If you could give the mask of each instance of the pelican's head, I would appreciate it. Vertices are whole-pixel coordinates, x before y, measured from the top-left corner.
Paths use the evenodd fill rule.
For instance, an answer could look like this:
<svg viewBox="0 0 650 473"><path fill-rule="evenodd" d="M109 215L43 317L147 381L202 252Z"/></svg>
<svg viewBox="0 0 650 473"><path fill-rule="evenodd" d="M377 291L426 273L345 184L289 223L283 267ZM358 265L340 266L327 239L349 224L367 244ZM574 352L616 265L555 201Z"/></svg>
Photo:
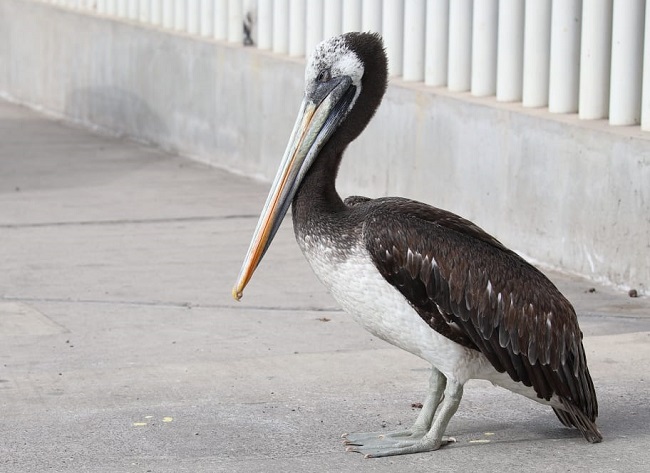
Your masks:
<svg viewBox="0 0 650 473"><path fill-rule="evenodd" d="M269 246L305 176L323 148L336 132L336 142L342 149L360 134L370 120L381 100L386 89L387 65L381 37L373 33L347 33L324 41L318 45L307 63L305 74L305 94L291 136L258 223L237 281L233 290L233 297L239 301L244 289Z"/></svg>

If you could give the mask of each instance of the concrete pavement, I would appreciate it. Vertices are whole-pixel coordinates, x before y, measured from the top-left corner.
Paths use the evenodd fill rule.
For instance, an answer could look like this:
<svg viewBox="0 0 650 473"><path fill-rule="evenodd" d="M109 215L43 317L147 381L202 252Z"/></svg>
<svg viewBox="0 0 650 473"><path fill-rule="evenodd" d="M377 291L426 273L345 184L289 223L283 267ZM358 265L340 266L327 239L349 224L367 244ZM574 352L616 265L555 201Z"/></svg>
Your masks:
<svg viewBox="0 0 650 473"><path fill-rule="evenodd" d="M459 442L433 453L371 460L344 451L339 436L346 431L393 429L408 426L418 414L412 404L423 400L428 376L426 363L371 337L341 312L313 276L294 241L287 221L239 304L229 294L269 185L257 182L134 143L71 127L17 106L0 101L0 472L168 472L257 471L261 472L530 471L647 471L650 466L650 302L579 279L549 273L577 308L601 408L599 424L606 441L591 446L575 432L562 427L549 409L483 382L469 382L462 403L448 430Z"/></svg>

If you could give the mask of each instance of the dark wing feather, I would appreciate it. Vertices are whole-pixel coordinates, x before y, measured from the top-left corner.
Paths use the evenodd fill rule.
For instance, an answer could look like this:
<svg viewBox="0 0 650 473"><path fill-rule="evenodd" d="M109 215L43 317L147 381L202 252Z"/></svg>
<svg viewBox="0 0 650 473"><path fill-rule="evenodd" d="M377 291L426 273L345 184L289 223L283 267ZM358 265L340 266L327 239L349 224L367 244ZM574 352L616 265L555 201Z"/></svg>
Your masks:
<svg viewBox="0 0 650 473"><path fill-rule="evenodd" d="M558 416L563 423L578 427L589 441L599 441L601 437L594 423L598 412L596 396L586 362L581 333L573 307L552 283L539 271L474 224L452 213L405 199L389 198L357 203L369 215L364 224L364 235L366 246L382 276L403 294L422 318L436 331L464 346L481 351L499 372L507 372L512 379L534 388L539 397L548 400L556 394L567 407Z"/></svg>

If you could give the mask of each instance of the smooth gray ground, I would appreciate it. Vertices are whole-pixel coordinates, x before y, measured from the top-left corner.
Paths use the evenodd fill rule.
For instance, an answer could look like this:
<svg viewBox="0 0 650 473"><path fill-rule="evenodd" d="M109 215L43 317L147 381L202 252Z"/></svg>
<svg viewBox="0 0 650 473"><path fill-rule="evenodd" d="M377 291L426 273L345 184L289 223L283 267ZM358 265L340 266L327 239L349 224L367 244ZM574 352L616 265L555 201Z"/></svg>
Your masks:
<svg viewBox="0 0 650 473"><path fill-rule="evenodd" d="M647 471L650 467L650 303L579 279L550 274L577 307L601 407L599 423L606 441L591 446L575 432L562 427L549 409L480 381L468 383L460 409L448 428L459 442L434 453L370 460L344 451L339 435L347 431L391 429L408 426L418 413L410 404L423 401L428 376L426 363L371 337L339 310L308 269L286 222L240 304L231 299L230 292L268 186L132 143L71 128L14 105L0 103L0 471L202 472L223 471L305 472L428 471Z"/></svg>

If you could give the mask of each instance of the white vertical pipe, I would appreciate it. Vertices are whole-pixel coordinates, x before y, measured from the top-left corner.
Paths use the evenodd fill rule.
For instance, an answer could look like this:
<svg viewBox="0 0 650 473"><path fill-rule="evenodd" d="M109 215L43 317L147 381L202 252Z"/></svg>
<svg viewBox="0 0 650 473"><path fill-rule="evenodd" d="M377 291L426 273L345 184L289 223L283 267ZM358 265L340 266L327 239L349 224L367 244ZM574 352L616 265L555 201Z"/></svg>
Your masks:
<svg viewBox="0 0 650 473"><path fill-rule="evenodd" d="M175 0L174 7L174 29L178 31L185 31L187 27L187 5L186 0Z"/></svg>
<svg viewBox="0 0 650 473"><path fill-rule="evenodd" d="M212 37L214 34L214 0L201 0L200 19L200 32L201 36L208 37Z"/></svg>
<svg viewBox="0 0 650 473"><path fill-rule="evenodd" d="M403 47L404 58L403 65L403 79L406 81L424 81L425 55L425 48L426 4L426 0L405 0L404 7L404 23L403 28L404 32Z"/></svg>
<svg viewBox="0 0 650 473"><path fill-rule="evenodd" d="M151 7L150 13L151 19L151 23L158 26L162 25L162 4L163 0L151 0Z"/></svg>
<svg viewBox="0 0 650 473"><path fill-rule="evenodd" d="M127 14L129 19L134 21L139 19L139 0L129 0L128 3L128 7Z"/></svg>
<svg viewBox="0 0 650 473"><path fill-rule="evenodd" d="M125 18L127 15L127 0L117 0L117 4L116 15L121 18Z"/></svg>
<svg viewBox="0 0 650 473"><path fill-rule="evenodd" d="M323 38L326 39L341 34L342 22L342 0L328 0L323 3Z"/></svg>
<svg viewBox="0 0 650 473"><path fill-rule="evenodd" d="M162 27L172 29L174 25L174 11L175 7L174 4L174 0L163 0L162 9Z"/></svg>
<svg viewBox="0 0 650 473"><path fill-rule="evenodd" d="M497 100L505 102L520 101L522 97L523 71L524 27L524 0L500 0L499 7L498 30L497 77L496 94Z"/></svg>
<svg viewBox="0 0 650 473"><path fill-rule="evenodd" d="M642 130L646 131L650 130L650 8L646 4L645 18L644 53L642 86L642 104L641 127Z"/></svg>
<svg viewBox="0 0 650 473"><path fill-rule="evenodd" d="M273 46L273 35L274 13L274 4L273 0L258 0L258 38L257 45L259 49L270 50Z"/></svg>
<svg viewBox="0 0 650 473"><path fill-rule="evenodd" d="M498 0L481 0L474 3L472 27L472 54L471 77L471 94L477 96L488 96L496 94L497 37L498 7Z"/></svg>
<svg viewBox="0 0 650 473"><path fill-rule="evenodd" d="M106 0L106 14L112 16L116 15L117 11L117 0Z"/></svg>
<svg viewBox="0 0 650 473"><path fill-rule="evenodd" d="M609 98L612 30L612 0L583 0L580 67L579 104L579 118L584 119L598 119L607 117L609 108Z"/></svg>
<svg viewBox="0 0 650 473"><path fill-rule="evenodd" d="M144 23L151 23L151 6L152 0L139 0L139 20Z"/></svg>
<svg viewBox="0 0 650 473"><path fill-rule="evenodd" d="M98 0L97 3L97 12L100 14L106 14L107 12L107 0Z"/></svg>
<svg viewBox="0 0 650 473"><path fill-rule="evenodd" d="M288 54L289 44L289 0L274 0L273 5L273 52L281 54Z"/></svg>
<svg viewBox="0 0 650 473"><path fill-rule="evenodd" d="M194 35L198 35L200 30L200 0L185 0L187 4L187 33Z"/></svg>
<svg viewBox="0 0 650 473"><path fill-rule="evenodd" d="M640 124L642 92L641 88L642 82L645 4L645 0L615 0L613 6L612 42L610 103L609 120L611 125L631 125Z"/></svg>
<svg viewBox="0 0 650 473"><path fill-rule="evenodd" d="M382 3L378 0L363 0L362 7L362 31L368 31L381 33L382 21Z"/></svg>
<svg viewBox="0 0 650 473"><path fill-rule="evenodd" d="M228 41L232 43L243 43L243 5L242 0L228 0Z"/></svg>
<svg viewBox="0 0 650 473"><path fill-rule="evenodd" d="M306 30L305 32L306 16L306 4L307 0L291 0L289 8L289 56L304 56L305 52Z"/></svg>
<svg viewBox="0 0 650 473"><path fill-rule="evenodd" d="M551 25L551 0L526 0L525 13L523 75L523 81L522 102L524 107L542 107L548 105Z"/></svg>
<svg viewBox="0 0 650 473"><path fill-rule="evenodd" d="M426 11L426 37L425 84L432 86L443 86L447 84L448 67L447 69L448 47L449 19L449 0L427 0Z"/></svg>
<svg viewBox="0 0 650 473"><path fill-rule="evenodd" d="M382 29L388 62L389 76L397 76L402 75L403 67L403 51L404 29L404 0L383 0Z"/></svg>
<svg viewBox="0 0 650 473"><path fill-rule="evenodd" d="M308 0L306 12L306 55L308 56L312 54L315 48L323 39L323 21L322 17L323 11L323 0Z"/></svg>
<svg viewBox="0 0 650 473"><path fill-rule="evenodd" d="M228 0L216 0L214 7L214 39L225 41L228 36Z"/></svg>
<svg viewBox="0 0 650 473"><path fill-rule="evenodd" d="M468 91L471 85L472 29L472 0L450 0L449 17L449 42L448 65L448 88L452 91Z"/></svg>
<svg viewBox="0 0 650 473"><path fill-rule="evenodd" d="M342 25L342 32L344 33L354 31L362 31L362 0L343 0Z"/></svg>
<svg viewBox="0 0 650 473"><path fill-rule="evenodd" d="M578 111L579 87L579 70L581 23L581 0L553 0L551 23L551 42L549 76L549 111L553 113L572 113Z"/></svg>

